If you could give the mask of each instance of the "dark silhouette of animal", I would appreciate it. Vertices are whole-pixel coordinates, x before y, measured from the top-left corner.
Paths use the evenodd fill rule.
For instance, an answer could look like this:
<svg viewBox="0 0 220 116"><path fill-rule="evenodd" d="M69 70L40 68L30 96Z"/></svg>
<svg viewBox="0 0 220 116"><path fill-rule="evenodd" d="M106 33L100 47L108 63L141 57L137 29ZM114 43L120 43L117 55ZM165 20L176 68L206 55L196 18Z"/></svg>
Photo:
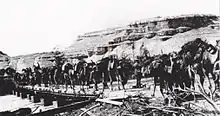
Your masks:
<svg viewBox="0 0 220 116"><path fill-rule="evenodd" d="M63 84L64 78L63 80L62 69L62 65L56 65L55 69L54 70L54 78L56 87L59 88L59 85Z"/></svg>
<svg viewBox="0 0 220 116"><path fill-rule="evenodd" d="M118 71L117 67L119 66L119 61L112 56L110 56L108 60L108 65L107 69L108 73L108 78L109 76L111 90L113 90L113 81L116 81L117 79L118 85L118 89L120 89L120 84L119 86L120 81L120 77L121 78Z"/></svg>
<svg viewBox="0 0 220 116"><path fill-rule="evenodd" d="M48 67L49 69L48 68L50 82L50 85L55 85L56 84L55 73L56 67L54 66Z"/></svg>
<svg viewBox="0 0 220 116"><path fill-rule="evenodd" d="M63 76L65 81L64 81L66 88L66 92L69 85L70 87L71 88L74 90L74 94L75 93L75 89L74 89L76 82L76 77L74 73L75 73L74 68L73 70L73 65L67 62L68 63L64 63L63 68L62 66Z"/></svg>
<svg viewBox="0 0 220 116"><path fill-rule="evenodd" d="M101 75L101 79L103 86L103 92L104 90L104 89L108 88L107 82L109 81L108 65L109 61L109 57L108 57L101 59L102 60L98 63L97 63L99 71L100 71Z"/></svg>
<svg viewBox="0 0 220 116"><path fill-rule="evenodd" d="M211 74L215 84L215 88L218 88L219 86L219 78L214 75L213 71L213 67L216 61L220 60L219 57L219 50L215 47L213 45L209 44L205 41L204 42L201 38L197 38L193 41L191 41L186 44L182 47L182 52L188 52L191 54L191 58L190 58L192 63L189 62L189 64L193 66L193 68L195 71L200 77L200 81L203 86L204 82L204 79L207 78L208 78L209 82L210 82L209 74Z"/></svg>
<svg viewBox="0 0 220 116"><path fill-rule="evenodd" d="M9 67L5 69L5 74L7 74L10 78L14 78L16 71L14 68Z"/></svg>
<svg viewBox="0 0 220 116"><path fill-rule="evenodd" d="M123 88L125 91L125 84L127 84L128 79L131 77L133 69L132 71L132 65L130 61L124 58L123 57L120 61L119 59L119 67L118 65L117 70L119 77L118 84L119 86L119 81L120 81Z"/></svg>
<svg viewBox="0 0 220 116"><path fill-rule="evenodd" d="M98 83L100 83L101 82L102 74L100 70L99 64L94 64L90 73L90 79L94 84L94 88L97 92L98 90Z"/></svg>
<svg viewBox="0 0 220 116"><path fill-rule="evenodd" d="M190 65L186 63L186 59L187 57L178 56L177 58L173 59L173 65L171 73L173 84L175 87L179 87L183 89L187 88L185 87L189 88L193 87L193 89L195 88L194 85L195 74L194 73L190 67Z"/></svg>
<svg viewBox="0 0 220 116"><path fill-rule="evenodd" d="M152 63L150 65L150 69L149 67L150 72L150 76L154 78L154 88L152 96L156 95L155 94L156 86L158 81L159 81L160 91L163 96L164 96L164 92L163 91L164 89L168 90L168 85L172 82L170 81L171 75L168 71L167 66L171 66L171 63L169 55L164 54L162 55L156 56Z"/></svg>
<svg viewBox="0 0 220 116"><path fill-rule="evenodd" d="M87 85L89 76L86 74L88 74L87 70L88 72L87 67L88 69L87 64L84 60L82 60L76 64L76 71L75 69L79 82L79 83L81 90L85 92L84 86L86 86Z"/></svg>
<svg viewBox="0 0 220 116"><path fill-rule="evenodd" d="M50 86L48 85L49 83L49 68L45 67L43 67L42 70L42 79L45 86L46 87Z"/></svg>
<svg viewBox="0 0 220 116"><path fill-rule="evenodd" d="M4 76L6 71L4 70L6 69L0 69L0 76Z"/></svg>
<svg viewBox="0 0 220 116"><path fill-rule="evenodd" d="M40 86L41 86L42 82L42 70L41 70L40 66L36 66L38 67L34 66L34 77L37 85Z"/></svg>

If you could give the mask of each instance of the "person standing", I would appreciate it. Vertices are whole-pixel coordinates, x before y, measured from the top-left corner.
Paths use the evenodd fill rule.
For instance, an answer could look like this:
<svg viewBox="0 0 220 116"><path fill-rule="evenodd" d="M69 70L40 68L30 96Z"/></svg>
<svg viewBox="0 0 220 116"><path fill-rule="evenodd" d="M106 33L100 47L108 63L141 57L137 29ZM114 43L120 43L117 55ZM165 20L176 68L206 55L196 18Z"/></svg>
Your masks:
<svg viewBox="0 0 220 116"><path fill-rule="evenodd" d="M113 90L113 86L112 85L114 80L116 80L116 75L117 77L116 73L117 69L116 61L114 57L115 56L110 56L108 64L108 69L107 67L108 73L108 74L110 81L111 90Z"/></svg>
<svg viewBox="0 0 220 116"><path fill-rule="evenodd" d="M142 76L141 69L142 68L139 60L137 59L136 58L134 65L134 73L136 80L136 88L141 88L141 80Z"/></svg>

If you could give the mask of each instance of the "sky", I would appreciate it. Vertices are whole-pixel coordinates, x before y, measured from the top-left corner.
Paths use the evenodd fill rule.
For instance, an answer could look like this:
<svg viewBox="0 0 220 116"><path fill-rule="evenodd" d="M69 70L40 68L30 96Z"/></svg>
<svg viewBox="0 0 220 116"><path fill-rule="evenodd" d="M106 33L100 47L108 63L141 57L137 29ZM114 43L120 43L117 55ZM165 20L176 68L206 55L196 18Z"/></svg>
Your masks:
<svg viewBox="0 0 220 116"><path fill-rule="evenodd" d="M66 47L70 45L74 42L78 35L89 32L94 31L101 30L106 28L126 25L137 20L145 19L154 17L159 16L171 16L185 14L212 14L219 15L220 9L219 4L219 0L0 0L0 51L2 51L10 56L14 56L18 55L50 51L56 46L62 46Z"/></svg>

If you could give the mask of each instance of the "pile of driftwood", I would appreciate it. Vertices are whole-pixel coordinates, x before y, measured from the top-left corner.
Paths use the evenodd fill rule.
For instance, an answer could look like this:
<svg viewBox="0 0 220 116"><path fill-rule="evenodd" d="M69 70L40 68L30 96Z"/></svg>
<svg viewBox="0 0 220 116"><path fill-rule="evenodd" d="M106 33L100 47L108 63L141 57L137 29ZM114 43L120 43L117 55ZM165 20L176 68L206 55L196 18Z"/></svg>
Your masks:
<svg viewBox="0 0 220 116"><path fill-rule="evenodd" d="M169 116L192 116L196 115L199 116L216 115L220 115L219 104L220 106L220 94L214 90L214 92L210 90L206 90L200 86L199 87L200 91L197 91L187 88L185 90L179 89L177 89L172 93L167 94L164 98L162 97L154 98L156 97L145 97L147 96L140 94L142 93L138 93L138 95L132 96L122 97L102 98L98 98L93 102L85 107L81 108L80 111L72 112L71 114L75 115L84 116L88 115L91 116L107 116L111 115L118 116Z"/></svg>
<svg viewBox="0 0 220 116"><path fill-rule="evenodd" d="M165 104L162 99L156 99L138 96L131 96L133 97L119 98L121 97L113 98L97 99L95 104L86 109L80 109L84 111L78 116L83 116L87 115L94 116L98 114L96 113L100 114L100 112L99 111L101 110L97 110L98 112L94 111L97 109L96 108L108 105L112 105L112 108L116 106L117 106L118 109L117 112L111 111L111 107L109 110L110 112L114 112L114 115L119 116L123 116L144 115L182 115L195 113L200 114L192 110L188 109L184 107L168 105L169 104ZM104 115L104 112L101 114Z"/></svg>
<svg viewBox="0 0 220 116"><path fill-rule="evenodd" d="M197 115L201 116L201 115L205 116L208 114L216 114L220 113L214 110L213 111L209 111L203 108L201 108L201 104L199 104L199 102L194 99L196 97L202 99L203 95L193 94L195 92L193 92L189 90L187 91L182 91L174 95L175 94L170 94L168 95L164 98L155 98L145 97L141 95L132 96L124 97L107 98L103 99L96 99L96 103L86 109L81 109L84 111L79 115L82 116L88 115L93 116L97 115L97 111L99 113L103 111L99 110L96 110L100 107L108 105L112 106L112 109L116 107L117 107L117 112L114 113L115 116L145 116L175 116L192 116ZM111 108L107 107L109 108L106 112L111 112ZM207 101L205 102L209 103L213 102ZM207 98L203 98L204 101ZM214 104L210 104L211 107ZM104 111L103 113L102 114L104 115Z"/></svg>
<svg viewBox="0 0 220 116"><path fill-rule="evenodd" d="M203 114L197 111L190 109L187 105L183 106L176 105L176 101L172 101L175 99L164 98L166 99L158 98L152 98L136 97L132 97L125 100L127 101L125 107L129 110L130 114L128 115L147 115L145 116L151 115L155 116L159 115L170 116L170 115L175 116L184 115L182 116L189 114Z"/></svg>

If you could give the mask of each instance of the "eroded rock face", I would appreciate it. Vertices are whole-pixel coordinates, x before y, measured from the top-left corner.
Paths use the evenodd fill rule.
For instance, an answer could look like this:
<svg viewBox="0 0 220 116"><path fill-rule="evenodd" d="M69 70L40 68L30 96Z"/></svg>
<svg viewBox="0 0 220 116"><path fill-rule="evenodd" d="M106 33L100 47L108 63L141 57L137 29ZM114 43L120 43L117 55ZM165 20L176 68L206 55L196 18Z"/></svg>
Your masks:
<svg viewBox="0 0 220 116"><path fill-rule="evenodd" d="M48 54L43 54L35 58L34 63L40 63L38 64L42 67L50 67L55 65L55 54L53 53L46 53Z"/></svg>
<svg viewBox="0 0 220 116"><path fill-rule="evenodd" d="M14 57L11 58L11 61L13 65L13 69L14 68L19 72L23 72L21 70L25 68L29 68L29 67L33 68L33 65L36 57L40 55L39 53L34 53L36 54L22 55Z"/></svg>
<svg viewBox="0 0 220 116"><path fill-rule="evenodd" d="M86 50L94 51L98 48L111 44L120 44L124 42L131 41L137 41L145 39L145 38L150 39L157 39L162 41L166 41L170 39L177 34L184 33L189 31L192 29L197 29L207 27L207 26L215 24L215 21L219 20L219 17L214 15L213 15L191 14L193 15L182 15L178 16L162 17L158 17L135 22L135 23L122 27L112 28L104 30L91 32L78 36L78 38L71 46L66 48L64 52L73 54L77 54L81 53L86 52Z"/></svg>
<svg viewBox="0 0 220 116"><path fill-rule="evenodd" d="M0 69L3 69L8 67L10 62L10 57L6 54L0 51Z"/></svg>
<svg viewBox="0 0 220 116"><path fill-rule="evenodd" d="M65 58L67 58L67 61L71 61L74 57L85 56L91 56L100 52L103 54L105 54L111 46L114 52L119 56L127 56L130 58L136 57L140 52L140 47L143 43L146 49L149 50L150 54L153 55L161 54L161 52L166 53L178 51L183 44L194 39L198 37L203 38L210 40L211 44L215 44L215 40L219 39L220 35L220 31L218 27L219 23L219 17L212 15L180 15L182 16L164 17L160 17L149 19L142 21L136 21L136 23L132 24L122 27L111 28L99 31L92 32L79 35L75 42L70 46L66 48L60 48L58 47L54 50L61 50L63 53ZM39 53L14 57L13 57L10 63L12 66L17 68L17 70L28 67L33 67L34 62L37 62L44 67L55 65L53 61L56 55L51 52L46 52L44 53ZM2 66L4 67L7 63L4 61L8 61L3 58L4 62ZM113 45L118 46L113 48Z"/></svg>
<svg viewBox="0 0 220 116"><path fill-rule="evenodd" d="M33 69L33 66L37 63L41 64L40 65L40 67L47 67L54 66L55 64L55 57L60 55L62 53L50 52L46 52L42 53L38 53L26 55L24 55L13 57L11 59L11 63L15 69L19 72L20 72L25 68L29 68L29 67Z"/></svg>

